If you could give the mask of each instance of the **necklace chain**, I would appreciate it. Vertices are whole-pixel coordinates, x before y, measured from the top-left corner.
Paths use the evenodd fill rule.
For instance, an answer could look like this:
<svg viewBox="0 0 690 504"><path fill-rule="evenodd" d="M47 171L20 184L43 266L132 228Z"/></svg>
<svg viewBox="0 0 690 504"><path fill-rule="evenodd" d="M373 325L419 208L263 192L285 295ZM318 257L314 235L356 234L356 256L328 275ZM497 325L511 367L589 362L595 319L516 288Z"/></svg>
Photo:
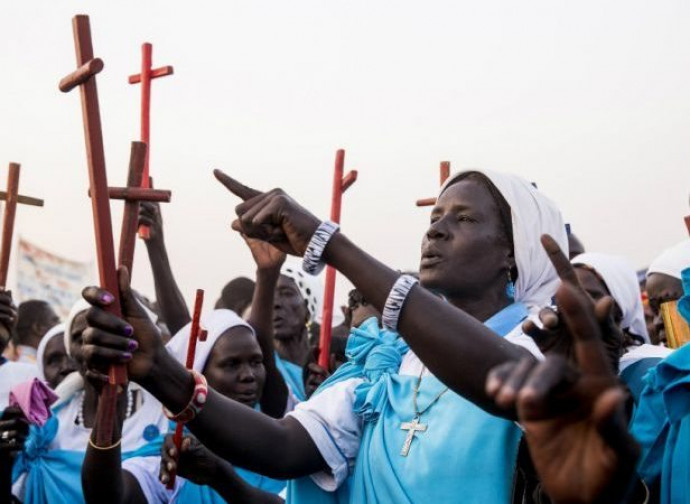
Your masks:
<svg viewBox="0 0 690 504"><path fill-rule="evenodd" d="M418 396L421 385L423 374L426 368L423 365L414 390L413 401L415 413L415 418L419 419L423 413L424 413L428 410L448 391L448 387L445 387L424 409L420 411L418 405Z"/></svg>
<svg viewBox="0 0 690 504"><path fill-rule="evenodd" d="M75 423L78 425L85 426L84 419L84 408L85 392L83 392L80 398L80 402ZM128 387L127 392L127 403L125 415L125 418L129 418L133 413L134 400L133 399L133 392Z"/></svg>

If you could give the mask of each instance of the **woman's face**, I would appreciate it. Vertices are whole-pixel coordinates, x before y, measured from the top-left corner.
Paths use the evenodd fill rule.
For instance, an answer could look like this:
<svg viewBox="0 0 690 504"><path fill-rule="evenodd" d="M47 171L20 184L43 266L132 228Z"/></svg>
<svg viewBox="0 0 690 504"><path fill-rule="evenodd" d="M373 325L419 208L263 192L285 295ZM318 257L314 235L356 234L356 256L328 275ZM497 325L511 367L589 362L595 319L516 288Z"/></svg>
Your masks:
<svg viewBox="0 0 690 504"><path fill-rule="evenodd" d="M256 338L248 328L239 326L229 329L215 343L203 371L210 386L223 395L253 408L260 401L266 376L262 353Z"/></svg>
<svg viewBox="0 0 690 504"><path fill-rule="evenodd" d="M63 333L59 333L50 339L45 348L42 363L46 380L51 388L55 389L67 375L77 370L77 366L73 359L67 355L64 344Z"/></svg>
<svg viewBox="0 0 690 504"><path fill-rule="evenodd" d="M508 281L508 269L514 265L512 248L501 223L497 204L488 189L481 183L471 179L464 179L448 187L439 197L431 215L431 224L423 239L420 267L420 281L422 285L449 298L471 296L485 291L489 285L506 285Z"/></svg>
<svg viewBox="0 0 690 504"><path fill-rule="evenodd" d="M652 273L647 277L646 286L650 307L654 316L652 324L654 330L649 334L653 344L660 344L667 345L667 340L664 326L660 311L660 307L663 303L677 300L684 295L681 281L674 277L660 273Z"/></svg>
<svg viewBox="0 0 690 504"><path fill-rule="evenodd" d="M283 275L280 275L275 291L274 298L273 329L275 339L291 339L303 334L309 315L307 307L298 287L293 279Z"/></svg>
<svg viewBox="0 0 690 504"><path fill-rule="evenodd" d="M86 315L86 310L77 315L71 325L70 336L70 353L77 366L77 369L83 377L86 372L86 364L84 360L82 349L83 343L82 332L87 328Z"/></svg>
<svg viewBox="0 0 690 504"><path fill-rule="evenodd" d="M582 287L595 302L605 297L610 295L609 291L606 285L595 272L585 267L579 266L575 266L575 272ZM619 306L614 299L614 313L613 317L614 321L617 325L620 325L622 321L622 312Z"/></svg>

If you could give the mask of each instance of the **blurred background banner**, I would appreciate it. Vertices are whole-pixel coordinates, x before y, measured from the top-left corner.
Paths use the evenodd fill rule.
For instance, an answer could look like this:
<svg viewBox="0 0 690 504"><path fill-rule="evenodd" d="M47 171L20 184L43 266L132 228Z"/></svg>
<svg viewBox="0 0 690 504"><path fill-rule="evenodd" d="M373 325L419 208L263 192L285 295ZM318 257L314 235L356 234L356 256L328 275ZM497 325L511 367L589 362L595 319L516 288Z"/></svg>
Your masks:
<svg viewBox="0 0 690 504"><path fill-rule="evenodd" d="M49 302L55 309L60 318L64 320L67 316L71 307L81 294L83 287L91 283L93 270L92 263L75 261L56 255L21 238L18 240L17 259L17 269L15 303L19 303L30 299L40 299Z"/></svg>

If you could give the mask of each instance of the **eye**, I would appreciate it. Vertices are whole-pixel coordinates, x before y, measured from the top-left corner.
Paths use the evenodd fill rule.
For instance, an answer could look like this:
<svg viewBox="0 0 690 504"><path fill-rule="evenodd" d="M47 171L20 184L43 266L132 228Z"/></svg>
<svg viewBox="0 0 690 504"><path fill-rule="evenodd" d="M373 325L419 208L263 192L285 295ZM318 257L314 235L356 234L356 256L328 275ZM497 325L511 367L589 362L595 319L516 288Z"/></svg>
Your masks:
<svg viewBox="0 0 690 504"><path fill-rule="evenodd" d="M466 214L459 214L457 217L457 221L460 222L476 222L475 220L468 215Z"/></svg>

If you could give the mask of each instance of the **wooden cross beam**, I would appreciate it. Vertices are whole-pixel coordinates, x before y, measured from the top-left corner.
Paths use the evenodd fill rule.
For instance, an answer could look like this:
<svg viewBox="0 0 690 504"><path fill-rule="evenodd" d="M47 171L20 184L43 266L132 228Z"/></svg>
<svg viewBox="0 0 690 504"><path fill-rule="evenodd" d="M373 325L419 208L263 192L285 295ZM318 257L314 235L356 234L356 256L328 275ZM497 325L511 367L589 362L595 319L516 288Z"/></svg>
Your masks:
<svg viewBox="0 0 690 504"><path fill-rule="evenodd" d="M684 221L686 225L686 230L687 228L689 235L690 233L690 215L685 217L684 216Z"/></svg>
<svg viewBox="0 0 690 504"><path fill-rule="evenodd" d="M442 161L440 164L440 185L441 187L450 176L450 161ZM432 206L436 204L436 198L427 198L423 199L417 200L416 205L419 207Z"/></svg>
<svg viewBox="0 0 690 504"><path fill-rule="evenodd" d="M336 272L334 268L327 266L324 295L324 303L322 315L322 321L320 329L319 348L319 364L323 369L328 370L330 359L330 347L332 335L332 326L335 286ZM342 200L342 195L357 179L358 172L355 170L349 171L344 177L344 163L345 151L340 148L336 153L332 193L331 212L330 220L336 223L340 223Z"/></svg>
<svg viewBox="0 0 690 504"><path fill-rule="evenodd" d="M169 202L171 198L171 191L141 188L144 170L147 147L144 142L132 141L127 187L108 187L108 194L110 199L117 199L125 201L121 231L118 259L118 265L126 267L130 272L130 279L133 266L133 261L138 224L140 201Z"/></svg>
<svg viewBox="0 0 690 504"><path fill-rule="evenodd" d="M114 301L107 309L118 316L121 316L118 282L116 268L104 151L98 97L95 75L103 69L103 61L94 58L89 19L87 15L76 15L72 21L77 63L77 70L61 80L59 87L61 91L67 92L79 85L80 90L89 176L100 285L114 296ZM117 412L117 402L119 390L127 383L127 374L125 364L112 365L109 370L109 383L104 386L101 394L98 418L100 427L96 441L99 446L109 446L116 442L113 438L114 424Z"/></svg>
<svg viewBox="0 0 690 504"><path fill-rule="evenodd" d="M204 297L204 290L197 288L192 321L191 325L186 360L186 369L193 370L197 341L205 341L207 336L207 332L201 328L200 321L202 308ZM178 458L181 451L181 447L184 423L177 423L173 439L177 450ZM173 489L175 484L176 474L174 471L169 474L169 480L167 486L168 489Z"/></svg>
<svg viewBox="0 0 690 504"><path fill-rule="evenodd" d="M0 200L6 202L3 219L2 238L2 244L0 250L0 288L4 290L6 289L9 264L17 203L35 206L43 206L44 201L40 199L24 196L18 194L20 171L20 165L16 163L10 163L8 175L7 192L0 192Z"/></svg>
<svg viewBox="0 0 690 504"><path fill-rule="evenodd" d="M141 187L145 189L150 188L149 181L149 164L151 147L150 140L150 111L151 89L151 80L157 78L172 75L174 71L172 66L166 66L152 69L152 44L145 42L142 46L142 57L141 70L139 74L130 75L127 81L131 84L141 83L141 141L147 144L148 149L145 161L144 172ZM145 226L141 226L139 230L139 236L143 239L149 239L149 228Z"/></svg>

